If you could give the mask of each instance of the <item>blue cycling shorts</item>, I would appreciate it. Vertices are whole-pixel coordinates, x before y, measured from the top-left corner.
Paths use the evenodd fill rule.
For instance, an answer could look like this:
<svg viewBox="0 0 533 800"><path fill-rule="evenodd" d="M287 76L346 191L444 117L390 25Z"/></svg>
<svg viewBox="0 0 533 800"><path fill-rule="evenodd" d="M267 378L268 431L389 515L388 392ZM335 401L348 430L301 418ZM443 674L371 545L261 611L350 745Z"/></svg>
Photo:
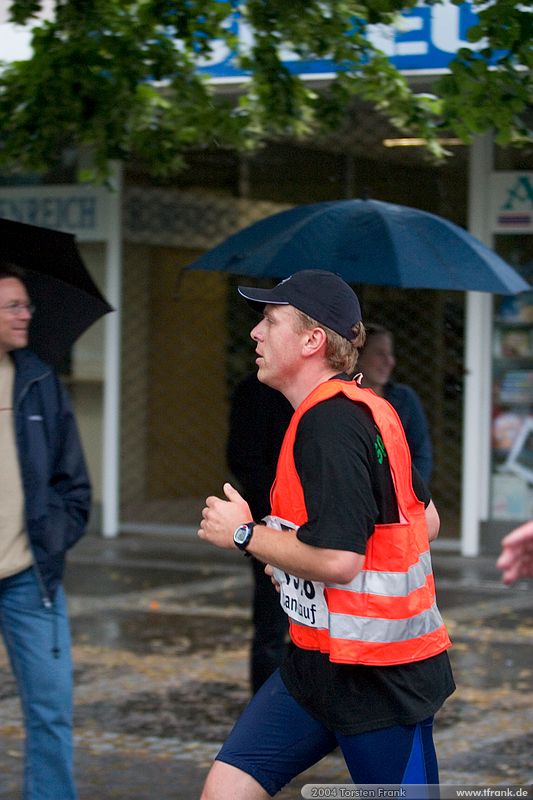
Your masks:
<svg viewBox="0 0 533 800"><path fill-rule="evenodd" d="M345 760L353 782L359 784L438 784L438 770L432 732L433 718L411 725L398 725L349 736L333 732L311 716L288 692L277 669L251 700L238 720L216 758L249 774L262 786L269 795L273 796L295 777L312 766L339 746Z"/></svg>

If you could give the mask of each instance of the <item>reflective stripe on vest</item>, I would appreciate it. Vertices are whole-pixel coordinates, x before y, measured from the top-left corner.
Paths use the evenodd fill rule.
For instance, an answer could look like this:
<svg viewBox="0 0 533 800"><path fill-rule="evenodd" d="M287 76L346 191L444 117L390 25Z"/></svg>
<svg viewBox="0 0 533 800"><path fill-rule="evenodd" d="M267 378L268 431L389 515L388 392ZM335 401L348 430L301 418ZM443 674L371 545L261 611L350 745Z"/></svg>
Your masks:
<svg viewBox="0 0 533 800"><path fill-rule="evenodd" d="M368 407L382 436L389 460L401 521L397 523L376 526L368 541L362 570L348 585L326 584L323 590L328 613L328 628L319 628L290 619L290 637L297 646L329 653L330 661L374 665L391 665L425 659L448 648L451 644L435 601L435 592L424 507L414 493L411 481L411 461L408 447L399 418L392 406L370 390L362 389L352 382L330 380L317 387L295 411L281 449L275 481L271 493L272 517L291 521L294 528L307 521L303 491L294 462L293 449L298 423L305 412L314 405L340 393Z"/></svg>
<svg viewBox="0 0 533 800"><path fill-rule="evenodd" d="M331 613L329 630L331 636L342 639L361 640L372 642L391 643L403 641L430 633L443 623L435 603L431 608L406 619L389 619L365 617L361 617Z"/></svg>
<svg viewBox="0 0 533 800"><path fill-rule="evenodd" d="M405 596L425 585L427 577L432 575L431 557L429 551L420 554L419 562L409 567L406 573L390 572L380 572L363 569L350 583L342 585L336 584L330 584L330 588L335 588L362 593L367 593L400 597Z"/></svg>

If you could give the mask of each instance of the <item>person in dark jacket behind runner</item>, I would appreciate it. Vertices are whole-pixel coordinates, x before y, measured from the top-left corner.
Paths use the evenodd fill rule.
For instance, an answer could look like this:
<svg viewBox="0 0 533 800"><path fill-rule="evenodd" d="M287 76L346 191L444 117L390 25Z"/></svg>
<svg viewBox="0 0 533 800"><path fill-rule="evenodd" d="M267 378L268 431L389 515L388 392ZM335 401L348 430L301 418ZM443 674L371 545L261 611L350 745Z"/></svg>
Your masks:
<svg viewBox="0 0 533 800"><path fill-rule="evenodd" d="M394 338L392 332L380 325L370 323L365 325L366 340L359 353L356 370L363 373L361 386L370 388L383 397L394 407L402 423L410 450L412 462L429 488L432 472L433 462L432 447L427 418L419 396L411 386L391 380L396 361L394 353Z"/></svg>
<svg viewBox="0 0 533 800"><path fill-rule="evenodd" d="M262 520L270 511L270 488L273 483L280 447L293 411L292 406L281 393L258 381L255 371L236 385L231 399L228 440L226 450L228 466L239 482L242 493L247 499L254 520ZM287 648L288 622L270 578L265 572L263 563L254 558L250 558L253 576L252 616L253 632L250 654L250 681L254 694L282 662Z"/></svg>
<svg viewBox="0 0 533 800"><path fill-rule="evenodd" d="M207 497L198 536L216 547L241 550L263 561L279 586L281 603L289 618L291 646L284 661L249 702L217 756L204 785L202 800L262 800L279 792L286 783L340 746L354 784L438 784L438 769L432 734L433 716L455 688L447 651L451 643L436 604L429 543L439 533L439 515L418 472L412 467L408 445L396 411L388 402L350 380L365 333L356 293L337 275L322 270L303 270L270 289L239 287L240 294L264 316L250 334L256 344L258 379L283 393L295 410L282 445L271 495L271 511L265 525L252 519L248 503L228 482L224 486L225 498Z"/></svg>
<svg viewBox="0 0 533 800"><path fill-rule="evenodd" d="M66 551L85 533L90 508L91 488L74 416L65 388L51 368L26 347L33 308L24 283L23 272L10 264L0 264L0 628L16 680L23 710L25 730L24 800L75 800L77 795L73 774L72 709L72 669L69 625L62 582Z"/></svg>

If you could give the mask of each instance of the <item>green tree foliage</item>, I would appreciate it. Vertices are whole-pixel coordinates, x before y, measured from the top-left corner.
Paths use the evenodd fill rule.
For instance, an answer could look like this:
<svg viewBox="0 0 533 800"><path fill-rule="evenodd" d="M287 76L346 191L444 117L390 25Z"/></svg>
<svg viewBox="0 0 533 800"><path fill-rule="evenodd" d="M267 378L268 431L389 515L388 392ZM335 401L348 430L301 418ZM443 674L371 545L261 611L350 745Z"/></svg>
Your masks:
<svg viewBox="0 0 533 800"><path fill-rule="evenodd" d="M32 59L4 65L0 73L0 166L36 170L51 166L68 147L88 149L95 165L93 177L106 177L108 159L140 159L151 174L165 176L180 168L184 153L190 148L218 145L246 150L266 140L286 135L303 138L333 130L340 124L351 98L357 95L371 102L401 129L424 138L434 156L443 155L437 139L444 126L468 141L474 134L494 128L499 141L507 143L530 137L522 118L532 99L531 79L533 27L532 1L494 0L491 5L479 2L479 25L469 33L471 43L484 42L482 49L463 48L451 64L451 72L437 82L434 95L416 94L382 52L376 51L365 36L367 24L392 23L399 12L415 5L413 0L168 0L57 0L54 19L35 24ZM196 69L202 59L208 59L221 41L234 52L250 77L233 97L218 91ZM281 61L287 47L303 58L330 58L344 67L327 87L318 92L288 71ZM15 0L10 3L11 20L19 24L34 23L42 0ZM246 46L237 40L228 22L237 14L254 34Z"/></svg>

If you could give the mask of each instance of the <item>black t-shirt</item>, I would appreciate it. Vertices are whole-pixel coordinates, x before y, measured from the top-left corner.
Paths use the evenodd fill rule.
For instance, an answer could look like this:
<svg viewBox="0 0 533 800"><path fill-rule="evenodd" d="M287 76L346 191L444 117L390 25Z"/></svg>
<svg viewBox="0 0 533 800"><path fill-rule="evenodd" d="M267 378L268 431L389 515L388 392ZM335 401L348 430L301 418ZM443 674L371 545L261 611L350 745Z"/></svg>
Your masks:
<svg viewBox="0 0 533 800"><path fill-rule="evenodd" d="M294 446L295 463L304 491L308 521L298 529L298 538L312 546L352 551L364 554L367 541L377 523L398 522L398 510L388 460L380 434L367 407L339 395L314 406L306 412L299 423ZM286 659L281 668L281 675L289 691L308 712L331 729L349 735L398 724L413 724L433 715L455 688L447 652L410 664L381 667L332 663L326 654L301 649L291 645ZM413 467L413 489L426 506L431 498L422 480Z"/></svg>

